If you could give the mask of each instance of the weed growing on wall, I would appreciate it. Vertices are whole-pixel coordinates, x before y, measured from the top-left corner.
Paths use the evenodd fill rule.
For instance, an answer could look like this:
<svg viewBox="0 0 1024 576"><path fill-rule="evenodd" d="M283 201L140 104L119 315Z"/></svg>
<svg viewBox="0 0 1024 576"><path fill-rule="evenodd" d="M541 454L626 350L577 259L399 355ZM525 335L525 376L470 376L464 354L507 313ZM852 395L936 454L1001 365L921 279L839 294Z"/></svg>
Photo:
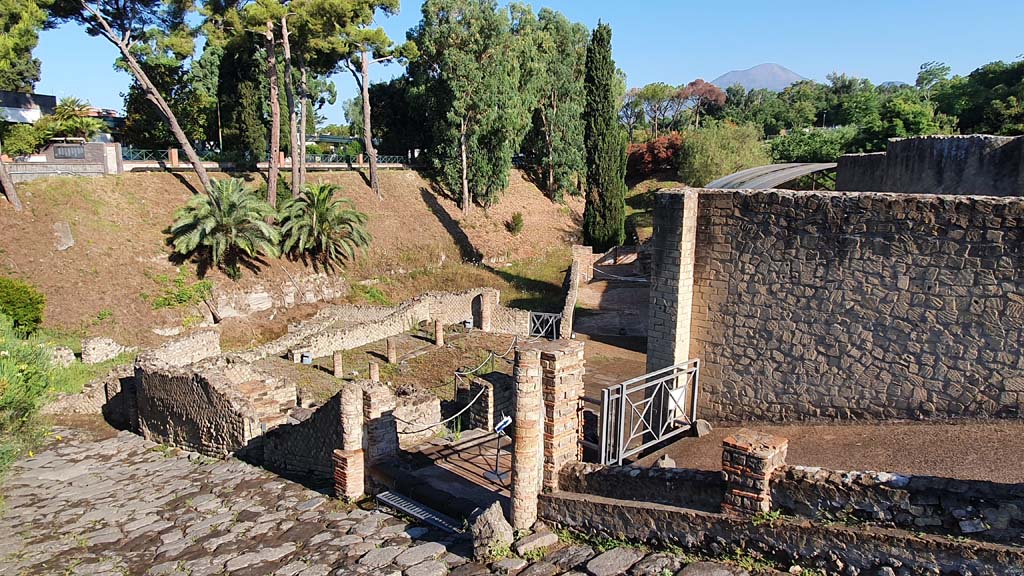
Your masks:
<svg viewBox="0 0 1024 576"><path fill-rule="evenodd" d="M361 284L354 284L352 287L352 297L366 302L371 304L383 306L393 306L392 302L382 290L374 286L368 286Z"/></svg>
<svg viewBox="0 0 1024 576"><path fill-rule="evenodd" d="M198 305L212 296L212 282L207 279L191 282L189 275L184 269L179 268L174 278L164 274L151 275L152 280L159 286L160 293L154 295L142 294L143 300L148 301L154 310Z"/></svg>

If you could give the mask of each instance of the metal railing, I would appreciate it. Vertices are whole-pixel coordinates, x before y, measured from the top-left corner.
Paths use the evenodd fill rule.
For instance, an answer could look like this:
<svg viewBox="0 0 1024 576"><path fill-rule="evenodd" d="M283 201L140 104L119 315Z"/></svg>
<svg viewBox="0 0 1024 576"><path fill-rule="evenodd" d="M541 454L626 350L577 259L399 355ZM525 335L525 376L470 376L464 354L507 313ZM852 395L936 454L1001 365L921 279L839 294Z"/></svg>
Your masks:
<svg viewBox="0 0 1024 576"><path fill-rule="evenodd" d="M319 163L332 164L336 163L347 164L353 164L356 160L356 156L352 155L324 154L306 154L306 163Z"/></svg>
<svg viewBox="0 0 1024 576"><path fill-rule="evenodd" d="M653 446L690 430L697 417L700 360L694 359L629 380L602 390L600 404L598 457L602 465L621 465L624 459L637 454Z"/></svg>
<svg viewBox="0 0 1024 576"><path fill-rule="evenodd" d="M156 149L138 149L126 147L122 147L122 161L168 161L169 150L165 149L160 150Z"/></svg>
<svg viewBox="0 0 1024 576"><path fill-rule="evenodd" d="M409 160L406 156L398 155L378 155L378 162L382 164L409 164Z"/></svg>
<svg viewBox="0 0 1024 576"><path fill-rule="evenodd" d="M552 313L530 312L530 321L529 336L534 337L542 337L554 340L559 338L559 328L562 317L562 313Z"/></svg>

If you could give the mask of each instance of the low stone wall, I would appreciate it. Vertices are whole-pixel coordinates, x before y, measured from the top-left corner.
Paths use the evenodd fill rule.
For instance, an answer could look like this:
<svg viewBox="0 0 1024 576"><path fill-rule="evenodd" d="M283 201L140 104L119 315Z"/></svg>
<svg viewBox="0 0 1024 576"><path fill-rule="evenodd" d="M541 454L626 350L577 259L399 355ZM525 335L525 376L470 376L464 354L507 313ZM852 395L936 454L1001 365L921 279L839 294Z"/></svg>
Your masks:
<svg viewBox="0 0 1024 576"><path fill-rule="evenodd" d="M698 470L671 468L643 468L631 466L608 467L585 463L574 463L563 467L559 475L559 488L565 491L624 500L640 500L710 512L718 512L725 494L725 484L720 473Z"/></svg>
<svg viewBox="0 0 1024 576"><path fill-rule="evenodd" d="M439 398L430 392L418 390L407 393L397 394L394 415L398 436L399 446L404 449L411 448L432 437L437 433L438 428L429 427L441 421L442 417Z"/></svg>
<svg viewBox="0 0 1024 576"><path fill-rule="evenodd" d="M114 386L114 395L120 390L120 380L134 378L134 368L132 364L126 364L112 369L104 376L86 384L80 393L63 395L41 409L42 414L102 414L105 406L111 397L108 393L108 387Z"/></svg>
<svg viewBox="0 0 1024 576"><path fill-rule="evenodd" d="M469 409L463 419L463 429L480 429L491 431L503 416L515 417L514 392L514 381L511 375L498 372L493 372L481 377L473 377L466 381L464 386L456 390L456 404L461 407L467 406L478 394L482 395Z"/></svg>
<svg viewBox="0 0 1024 576"><path fill-rule="evenodd" d="M996 196L1024 196L1024 138L983 135L964 135L960 136L927 136L889 140L885 153L845 155L838 160L836 189L846 191L863 191Z"/></svg>
<svg viewBox="0 0 1024 576"><path fill-rule="evenodd" d="M262 453L262 466L286 477L311 481L316 485L332 486L334 476L333 451L343 447L343 432L341 410L341 394L339 393L314 410L299 408L292 411L288 422L267 432L263 438Z"/></svg>
<svg viewBox="0 0 1024 576"><path fill-rule="evenodd" d="M539 495L539 512L541 519L553 525L601 537L622 538L658 545L672 545L713 555L733 555L738 548L749 554L760 554L786 562L824 569L828 573L871 576L878 574L921 574L1003 576L1024 574L1024 549L990 543L952 540L942 536L920 535L901 530L867 527L849 527L836 524L825 526L801 520L782 519L772 522L760 522L655 503L621 500L586 494L558 492Z"/></svg>
<svg viewBox="0 0 1024 576"><path fill-rule="evenodd" d="M297 305L329 301L346 296L350 290L348 281L343 276L332 276L324 273L305 275L298 275L290 281L274 286L257 285L243 291L233 286L215 286L213 296L216 303L217 311L221 318L243 317L260 312L276 308L290 308Z"/></svg>
<svg viewBox="0 0 1024 576"><path fill-rule="evenodd" d="M1024 538L1024 484L1001 484L992 482L918 476L906 476L876 472L849 472L793 466L780 468L773 476L771 482L772 507L786 514L822 520L862 521L954 536L968 535L972 538L1019 544Z"/></svg>
<svg viewBox="0 0 1024 576"><path fill-rule="evenodd" d="M524 334L529 331L529 312L505 308L499 304L499 292L491 288L480 288L459 293L426 293L393 308L373 307L338 307L320 313L312 319L289 328L289 333L275 341L240 355L244 359L252 361L268 356L293 355L307 353L317 358L332 355L335 351L352 349L405 332L424 322L431 323L439 319L445 326L471 320L475 326L480 326L485 316L490 316L491 331Z"/></svg>

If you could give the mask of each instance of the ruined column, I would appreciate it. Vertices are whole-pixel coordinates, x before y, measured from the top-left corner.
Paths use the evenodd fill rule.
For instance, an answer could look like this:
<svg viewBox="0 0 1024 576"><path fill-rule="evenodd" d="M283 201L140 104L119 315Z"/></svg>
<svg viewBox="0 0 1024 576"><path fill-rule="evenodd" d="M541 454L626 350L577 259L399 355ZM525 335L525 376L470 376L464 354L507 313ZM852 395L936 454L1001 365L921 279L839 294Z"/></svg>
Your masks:
<svg viewBox="0 0 1024 576"><path fill-rule="evenodd" d="M396 364L398 361L397 345L397 341L395 337L390 337L386 339L387 355L387 362L390 364Z"/></svg>
<svg viewBox="0 0 1024 576"><path fill-rule="evenodd" d="M370 381L375 383L380 382L380 368L378 362L369 362L369 377Z"/></svg>
<svg viewBox="0 0 1024 576"><path fill-rule="evenodd" d="M342 440L342 449L333 451L335 490L335 495L350 502L357 500L365 493L365 454L363 448L364 405L363 390L358 384L351 383L344 386L340 392Z"/></svg>
<svg viewBox="0 0 1024 576"><path fill-rule="evenodd" d="M771 499L770 482L774 470L780 466L784 465L788 447L787 439L746 429L741 430L723 440L722 473L727 488L721 508L723 513L741 516L753 516L759 513L765 513L771 511Z"/></svg>
<svg viewBox="0 0 1024 576"><path fill-rule="evenodd" d="M583 391L584 357L584 341L561 340L552 344L558 347L541 351L542 385L544 410L543 459L543 485L546 490L558 490L558 473L567 464L579 459L579 406Z"/></svg>
<svg viewBox="0 0 1024 576"><path fill-rule="evenodd" d="M541 476L543 408L541 390L541 357L538 349L517 349L515 355L514 373L515 383L515 411L511 492L511 504L512 526L517 529L530 529L538 518L538 496L541 485Z"/></svg>
<svg viewBox="0 0 1024 576"><path fill-rule="evenodd" d="M339 350L333 353L333 367L332 367L334 378L343 378L344 372L343 352Z"/></svg>
<svg viewBox="0 0 1024 576"><path fill-rule="evenodd" d="M480 300L481 304L480 309L480 322L479 329L484 332L491 332L493 323L492 318L493 309L496 304L497 303L493 293L489 291L483 291L480 296Z"/></svg>
<svg viewBox="0 0 1024 576"><path fill-rule="evenodd" d="M435 346L439 347L443 347L445 345L444 336L444 326L439 319L434 321L434 330Z"/></svg>
<svg viewBox="0 0 1024 576"><path fill-rule="evenodd" d="M690 332L693 296L694 262L699 194L695 189L665 191L657 194L654 212L654 243L649 297L647 361L647 371L652 372L689 360Z"/></svg>

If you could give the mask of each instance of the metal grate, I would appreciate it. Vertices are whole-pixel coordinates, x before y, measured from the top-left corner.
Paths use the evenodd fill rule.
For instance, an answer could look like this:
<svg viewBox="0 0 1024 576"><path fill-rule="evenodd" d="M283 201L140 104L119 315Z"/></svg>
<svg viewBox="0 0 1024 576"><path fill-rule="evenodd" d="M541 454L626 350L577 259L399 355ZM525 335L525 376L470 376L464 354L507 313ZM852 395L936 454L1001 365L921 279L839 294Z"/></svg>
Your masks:
<svg viewBox="0 0 1024 576"><path fill-rule="evenodd" d="M454 519L427 507L403 495L389 491L376 495L376 500L384 505L450 533L462 533L462 528Z"/></svg>
<svg viewBox="0 0 1024 576"><path fill-rule="evenodd" d="M550 313L530 312L530 330L529 335L532 337L542 337L554 340L559 338L559 327L562 317L561 313Z"/></svg>

